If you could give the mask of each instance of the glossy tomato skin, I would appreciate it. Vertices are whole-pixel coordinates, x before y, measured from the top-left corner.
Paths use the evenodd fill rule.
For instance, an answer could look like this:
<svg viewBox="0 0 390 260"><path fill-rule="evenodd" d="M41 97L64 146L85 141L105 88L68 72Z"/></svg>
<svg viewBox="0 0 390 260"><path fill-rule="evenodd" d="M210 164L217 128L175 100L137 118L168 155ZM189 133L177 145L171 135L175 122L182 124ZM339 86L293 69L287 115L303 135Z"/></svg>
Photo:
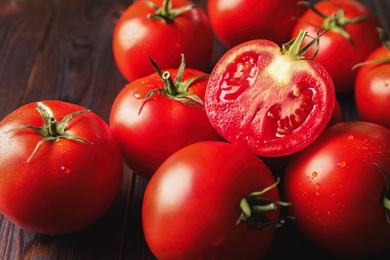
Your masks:
<svg viewBox="0 0 390 260"><path fill-rule="evenodd" d="M258 158L248 151L226 142L199 142L181 149L166 160L153 176L147 186L144 197L142 209L142 217L144 233L148 246L158 259L260 259L268 249L273 240L275 228L269 227L263 230L255 230L243 221L237 225L236 222L240 215L240 200L255 191L261 190L275 183L275 179L267 166ZM276 200L280 199L277 187L264 194L267 199ZM279 215L279 209L268 214L270 220L276 220Z"/></svg>
<svg viewBox="0 0 390 260"><path fill-rule="evenodd" d="M126 80L130 82L153 73L154 70L145 54L146 51L159 65L161 69L172 68L178 67L180 63L180 55L184 54L186 58L187 67L204 71L208 69L213 51L213 34L207 17L203 9L198 7L182 13L170 22L165 22L158 20L149 18L149 15L154 13L154 10L143 1L135 1L125 10L116 24L113 36L113 52L116 63L119 69ZM193 2L185 0L171 0L172 7L176 8L188 5L194 5ZM162 7L164 0L151 0L157 7Z"/></svg>
<svg viewBox="0 0 390 260"><path fill-rule="evenodd" d="M163 82L156 72L148 76L127 84L117 96L111 108L110 121L110 126L121 148L124 159L128 166L139 175L147 179L149 179L164 160L168 158L172 153L185 146L195 142L207 140L224 140L211 125L203 108L196 107L180 102L168 97L161 93L154 94L149 100L145 102L140 110L143 101L148 93L152 90L163 87ZM189 92L194 94L203 100L208 77L203 77L193 82L189 88ZM205 74L199 70L186 69L183 75L183 81L196 76ZM166 70L171 73L172 80L176 78L177 69Z"/></svg>
<svg viewBox="0 0 390 260"><path fill-rule="evenodd" d="M353 45L343 36L339 33L329 30L322 35L320 39L320 48L314 60L322 64L330 74L332 78L337 92L345 92L353 89L357 71L352 69L353 66L363 61L370 53L381 45L376 29L380 24L376 16L374 16L370 9L361 2L357 1L341 0L334 0L330 1L320 1L314 5L316 9L326 16L332 17L337 12L338 6L344 10L346 20L364 16L369 16L369 18L359 22L347 25L343 28L350 36L353 42ZM295 25L292 32L291 39L296 37L301 29L307 30L309 35L316 35L318 28L324 25L324 19L309 8L300 18ZM307 57L312 57L315 51L314 46L304 55ZM311 39L306 39L306 44Z"/></svg>
<svg viewBox="0 0 390 260"><path fill-rule="evenodd" d="M75 116L68 122L66 133L76 135L86 140L91 144L79 141L63 139L52 142L46 141L28 161L38 143L43 139L41 135L30 129L12 129L25 125L30 125L39 127L43 126L43 119L36 109L37 103L30 103L20 107L3 119L0 123L0 212L12 222L21 228L38 233L51 234L61 234L77 231L93 223L110 207L119 191L123 173L123 162L119 148L108 126L102 118L92 112L83 113ZM54 116L59 122L65 116L72 112L85 110L82 106L55 100L41 101L53 111Z"/></svg>
<svg viewBox="0 0 390 260"><path fill-rule="evenodd" d="M390 172L390 130L379 125L361 121L349 121L336 124L327 128L324 132L313 144L297 154L293 155L289 162L284 179L284 195L286 200L290 201L289 214L295 218L294 222L301 233L311 242L321 248L327 253L341 258L366 258L380 253L390 249L390 224L386 222L385 209L382 202L386 186L386 180L374 163L378 163L385 171Z"/></svg>
<svg viewBox="0 0 390 260"><path fill-rule="evenodd" d="M335 106L335 94L332 80L322 65L314 61L306 60L296 60L288 55L284 55L278 45L268 40L253 40L238 45L230 49L218 62L211 73L207 86L205 98L206 111L211 123L226 140L249 149L255 154L266 157L278 157L292 154L309 145L320 135L329 122Z"/></svg>
<svg viewBox="0 0 390 260"><path fill-rule="evenodd" d="M273 41L280 45L288 41L295 22L293 18L298 17L305 11L304 7L298 5L299 0L252 0L240 1L218 0L208 0L207 5L208 15L213 29L217 36L226 47L230 48L236 45L250 40L259 39L265 39Z"/></svg>
<svg viewBox="0 0 390 260"><path fill-rule="evenodd" d="M355 97L358 113L362 120L373 122L390 128L390 62L375 63L363 65L359 68L355 84ZM370 61L384 59L390 59L390 51L385 46L381 46L366 58L366 61Z"/></svg>

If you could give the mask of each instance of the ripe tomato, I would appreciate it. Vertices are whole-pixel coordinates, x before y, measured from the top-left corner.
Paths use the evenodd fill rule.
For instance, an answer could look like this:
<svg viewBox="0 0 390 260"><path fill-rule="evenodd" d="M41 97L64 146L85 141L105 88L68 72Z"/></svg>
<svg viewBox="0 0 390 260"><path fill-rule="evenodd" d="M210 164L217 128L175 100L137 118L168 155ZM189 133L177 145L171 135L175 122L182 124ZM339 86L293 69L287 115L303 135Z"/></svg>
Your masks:
<svg viewBox="0 0 390 260"><path fill-rule="evenodd" d="M377 17L373 15L370 9L359 1L341 0L326 1L320 1L306 11L297 22L294 27L291 38L295 38L299 33L301 29L307 30L309 34L315 34L318 29L323 30L327 30L320 40L320 49L314 59L325 67L333 79L335 88L337 92L345 92L353 89L356 76L356 71L351 69L354 65L362 61L375 49L381 45L376 33L376 28L380 25ZM312 47L304 56L311 57L316 50ZM306 39L303 43L307 43L310 39Z"/></svg>
<svg viewBox="0 0 390 260"><path fill-rule="evenodd" d="M203 9L195 6L191 1L183 0L148 0L146 1L136 1L129 6L122 14L116 25L113 36L113 52L116 63L123 76L130 81L146 76L154 72L153 68L144 53L147 52L153 57L162 69L179 67L180 61L180 53L186 56L188 67L204 71L208 68L213 51L213 34L207 17ZM194 8L181 10L181 8L192 6Z"/></svg>
<svg viewBox="0 0 390 260"><path fill-rule="evenodd" d="M289 40L292 29L295 23L292 17L299 17L305 11L304 7L298 5L299 0L250 0L242 1L220 0L209 0L207 3L207 10L211 25L217 36L226 47L230 48L236 45L250 40L259 39L265 39L276 42L279 46Z"/></svg>
<svg viewBox="0 0 390 260"><path fill-rule="evenodd" d="M258 259L266 253L273 241L275 230L274 225L279 226L279 192L275 184L275 179L266 165L258 158L247 150L235 146L226 142L217 142L199 142L188 146L171 155L159 168L150 180L146 188L142 208L142 218L143 228L147 244L158 259ZM247 202L252 200L246 197L250 195L258 200L260 207L267 210L256 213L252 204L252 216L245 221L240 206L244 197ZM253 219L255 225L259 224L263 229L257 230L249 224ZM251 194L263 190L261 194Z"/></svg>
<svg viewBox="0 0 390 260"><path fill-rule="evenodd" d="M160 71L127 84L117 96L111 108L110 121L110 126L121 148L124 159L128 166L139 175L149 179L163 161L169 157L172 153L185 146L195 142L206 140L222 140L222 138L211 125L204 110L203 102L208 76L201 71L181 68L177 69L169 69L163 73Z"/></svg>
<svg viewBox="0 0 390 260"><path fill-rule="evenodd" d="M336 124L327 128L321 136L311 145L297 154L293 155L289 162L284 178L284 198L292 203L288 209L291 216L295 217L294 222L301 233L307 237L309 241L318 246L328 253L338 257L357 258L367 258L390 249L390 224L386 220L386 215L383 200L387 183L385 178L378 167L374 163L379 164L386 172L390 174L390 129L376 124L360 121L349 121Z"/></svg>
<svg viewBox="0 0 390 260"><path fill-rule="evenodd" d="M119 148L108 126L103 119L82 107L74 104L53 100L49 100L36 103L30 103L19 108L4 118L0 123L0 212L12 222L21 228L39 233L52 234L68 233L84 228L99 218L112 204L119 190L123 173L123 163Z"/></svg>
<svg viewBox="0 0 390 260"><path fill-rule="evenodd" d="M335 93L331 78L322 65L316 62L303 58L300 49L300 42L307 36L304 30L294 42L283 45L283 50L273 42L266 40L254 40L240 44L227 51L218 62L211 73L206 91L205 100L206 111L211 123L224 138L231 142L248 148L257 155L268 157L277 157L292 154L312 143L321 133L328 124L335 105ZM317 41L318 37L312 41Z"/></svg>
<svg viewBox="0 0 390 260"><path fill-rule="evenodd" d="M368 56L365 61L365 64L359 68L355 84L355 97L358 113L362 120L373 122L390 128L390 40L383 30L381 30L382 40L383 38L383 45L379 47Z"/></svg>

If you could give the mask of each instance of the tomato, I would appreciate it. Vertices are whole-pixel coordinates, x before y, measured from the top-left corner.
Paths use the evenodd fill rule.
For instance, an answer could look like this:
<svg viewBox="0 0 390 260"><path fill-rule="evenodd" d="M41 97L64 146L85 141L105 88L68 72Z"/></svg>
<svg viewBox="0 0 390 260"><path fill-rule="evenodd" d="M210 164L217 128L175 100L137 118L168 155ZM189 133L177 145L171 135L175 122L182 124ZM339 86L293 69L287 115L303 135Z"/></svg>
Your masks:
<svg viewBox="0 0 390 260"><path fill-rule="evenodd" d="M24 229L38 233L51 234L70 233L81 229L93 223L111 206L120 188L123 172L123 162L119 148L107 124L97 115L78 105L55 100L30 103L22 106L4 118L0 123L0 212L13 223Z"/></svg>
<svg viewBox="0 0 390 260"><path fill-rule="evenodd" d="M247 150L235 146L226 142L209 141L194 143L178 151L171 156L160 166L147 185L142 205L142 218L143 228L147 244L151 250L158 259L258 259L266 253L273 240L275 232L275 227L281 224L279 217L279 192L274 177L266 165L258 158ZM242 206L243 199L250 204L252 217L244 218ZM259 205L265 211L256 212L255 205ZM259 200L252 205L252 199ZM261 194L252 194L259 191ZM253 225L260 229L255 229Z"/></svg>
<svg viewBox="0 0 390 260"><path fill-rule="evenodd" d="M307 37L306 32L302 32L292 43L284 44L282 50L276 43L266 40L255 40L246 42L234 47L225 53L211 72L206 91L205 100L206 111L211 123L226 140L249 149L255 154L266 157L276 157L288 155L296 152L312 143L322 132L328 124L335 105L335 95L333 83L329 75L322 65L314 61L308 60L302 57L300 46L303 38ZM313 41L317 41L318 35Z"/></svg>
<svg viewBox="0 0 390 260"><path fill-rule="evenodd" d="M376 16L374 16L370 9L362 3L358 1L342 0L335 0L329 1L320 1L306 11L297 22L294 27L291 38L295 38L299 33L301 29L307 30L309 34L315 34L318 29L322 30L327 30L320 40L320 49L314 59L323 65L332 77L337 92L345 92L353 89L356 76L356 71L351 69L354 65L362 61L375 49L380 46L380 42L377 36L376 29L380 24ZM304 56L311 57L316 50L312 47ZM307 38L304 43L310 41Z"/></svg>
<svg viewBox="0 0 390 260"><path fill-rule="evenodd" d="M288 209L299 231L312 243L332 255L343 258L367 258L390 249L390 224L386 220L386 211L383 203L387 182L380 169L374 163L380 165L386 173L390 173L390 129L376 124L360 121L349 121L336 124L327 128L321 136L311 145L297 154L293 155L289 162L284 178L284 197L292 204Z"/></svg>
<svg viewBox="0 0 390 260"><path fill-rule="evenodd" d="M334 110L328 124L328 126L333 124L338 123L343 121L343 115L340 104L336 98L334 109Z"/></svg>
<svg viewBox="0 0 390 260"><path fill-rule="evenodd" d="M208 77L205 73L197 70L181 68L177 69L169 69L164 72L156 72L146 77L134 81L126 85L116 97L111 109L110 120L110 126L121 148L124 159L127 165L140 176L149 179L164 160L177 150L192 143L205 140L224 140L210 124L204 109L203 100Z"/></svg>
<svg viewBox="0 0 390 260"><path fill-rule="evenodd" d="M383 45L374 50L366 59L363 65L359 68L355 84L355 97L358 113L362 120L373 122L390 128L390 40L383 30L381 30L383 41Z"/></svg>
<svg viewBox="0 0 390 260"><path fill-rule="evenodd" d="M207 3L207 10L211 25L218 38L226 47L230 48L236 45L250 40L259 39L265 39L273 41L280 45L288 40L295 22L292 17L299 17L305 11L304 7L298 5L298 0L251 0L242 1L220 0L209 0Z"/></svg>
<svg viewBox="0 0 390 260"><path fill-rule="evenodd" d="M144 53L147 52L153 57L162 69L178 67L180 63L180 53L186 56L188 67L199 70L205 71L209 65L213 51L213 33L207 17L203 9L195 6L191 1L183 0L148 0L146 1L135 1L125 10L116 24L113 36L113 53L117 66L125 78L130 81L146 76L154 72L153 68Z"/></svg>

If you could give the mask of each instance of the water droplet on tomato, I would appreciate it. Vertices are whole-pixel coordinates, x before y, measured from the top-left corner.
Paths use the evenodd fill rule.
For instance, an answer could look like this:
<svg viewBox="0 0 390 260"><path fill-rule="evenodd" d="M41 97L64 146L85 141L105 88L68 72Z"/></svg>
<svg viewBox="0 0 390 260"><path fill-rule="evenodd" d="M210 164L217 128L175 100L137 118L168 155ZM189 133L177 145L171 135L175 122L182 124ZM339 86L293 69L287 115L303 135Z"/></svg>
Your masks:
<svg viewBox="0 0 390 260"><path fill-rule="evenodd" d="M316 183L315 185L315 189L318 190L319 190L321 186L319 185L321 184Z"/></svg>
<svg viewBox="0 0 390 260"><path fill-rule="evenodd" d="M353 135L349 135L348 138L348 140L352 141L353 139L354 141L354 136Z"/></svg>
<svg viewBox="0 0 390 260"><path fill-rule="evenodd" d="M141 95L139 93L135 92L133 94L134 98L139 99L141 98Z"/></svg>
<svg viewBox="0 0 390 260"><path fill-rule="evenodd" d="M317 177L318 175L318 174L315 170L312 174L313 177Z"/></svg>
<svg viewBox="0 0 390 260"><path fill-rule="evenodd" d="M70 169L64 166L62 166L61 169L65 174L70 174L71 170L70 172Z"/></svg>
<svg viewBox="0 0 390 260"><path fill-rule="evenodd" d="M345 162L347 161L343 160L337 163L337 167L341 168L345 168L347 163Z"/></svg>

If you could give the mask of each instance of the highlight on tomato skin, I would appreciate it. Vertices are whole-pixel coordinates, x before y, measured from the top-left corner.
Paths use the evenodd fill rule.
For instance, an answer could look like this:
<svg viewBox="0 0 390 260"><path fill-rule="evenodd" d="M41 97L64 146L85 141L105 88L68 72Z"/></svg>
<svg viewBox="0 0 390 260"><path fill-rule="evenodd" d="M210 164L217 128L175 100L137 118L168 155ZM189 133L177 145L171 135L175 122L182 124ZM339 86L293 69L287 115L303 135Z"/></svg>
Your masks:
<svg viewBox="0 0 390 260"><path fill-rule="evenodd" d="M217 63L210 75L205 96L205 108L211 123L224 138L233 143L247 148L257 155L268 157L277 157L292 154L311 144L322 132L328 124L334 110L336 100L333 82L329 74L322 65L314 61L303 58L297 54L289 53L290 49L283 52L279 46L273 42L261 39L246 42L236 46L227 51Z"/></svg>

